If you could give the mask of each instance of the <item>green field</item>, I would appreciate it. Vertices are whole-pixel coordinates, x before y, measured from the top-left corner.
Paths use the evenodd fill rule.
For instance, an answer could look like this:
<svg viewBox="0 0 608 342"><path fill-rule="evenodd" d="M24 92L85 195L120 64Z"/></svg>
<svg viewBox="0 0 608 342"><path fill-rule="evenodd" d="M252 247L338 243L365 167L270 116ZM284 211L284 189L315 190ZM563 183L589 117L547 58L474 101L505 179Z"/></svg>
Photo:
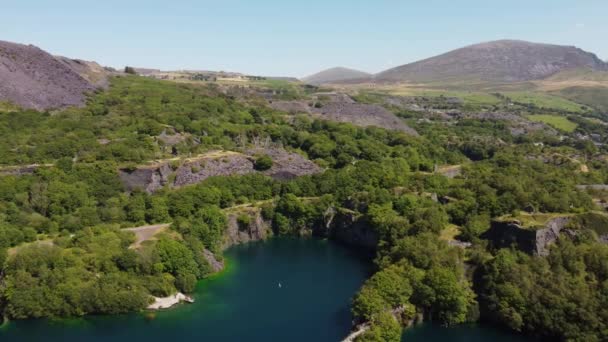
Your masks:
<svg viewBox="0 0 608 342"><path fill-rule="evenodd" d="M596 109L604 112L608 112L608 88L604 87L587 87L577 86L563 89L556 92L561 96L568 98Z"/></svg>
<svg viewBox="0 0 608 342"><path fill-rule="evenodd" d="M573 132L578 126L577 124L569 120L566 116L543 114L537 115L530 115L526 117L532 121L545 123L557 129L567 132Z"/></svg>
<svg viewBox="0 0 608 342"><path fill-rule="evenodd" d="M572 112L583 112L585 111L580 104L560 97L536 92L506 92L505 95L515 102L526 104L532 104L540 108L547 108L567 111Z"/></svg>

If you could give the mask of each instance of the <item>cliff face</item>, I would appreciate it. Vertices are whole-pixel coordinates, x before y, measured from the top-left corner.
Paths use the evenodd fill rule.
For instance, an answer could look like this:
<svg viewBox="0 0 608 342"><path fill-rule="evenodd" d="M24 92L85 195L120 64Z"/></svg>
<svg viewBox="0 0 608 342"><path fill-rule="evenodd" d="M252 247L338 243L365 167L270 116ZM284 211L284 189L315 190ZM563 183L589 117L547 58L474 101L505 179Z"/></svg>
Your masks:
<svg viewBox="0 0 608 342"><path fill-rule="evenodd" d="M225 237L224 248L243 243L264 240L271 236L272 236L271 222L263 220L261 213L261 209L257 208L250 208L252 209L245 212L234 213L230 213L227 215L228 221ZM249 216L249 224L244 226L238 222L238 215L245 215Z"/></svg>
<svg viewBox="0 0 608 342"><path fill-rule="evenodd" d="M132 191L138 188L150 193L152 193L160 189L165 185L169 183L169 178L172 172L172 171L168 164L164 164L156 167L139 168L132 171L123 169L119 171L119 176L124 185L127 190Z"/></svg>
<svg viewBox="0 0 608 342"><path fill-rule="evenodd" d="M176 188L201 182L210 177L217 176L242 175L256 172L255 167L255 154L267 154L273 161L273 166L262 173L277 179L290 179L298 176L314 174L321 172L321 168L301 155L280 149L267 149L265 150L249 150L245 154L233 152L214 152L187 160L180 165L174 165L170 162L162 162L155 165L138 167L134 170L123 169L119 170L119 175L126 189L130 191L138 188L152 194L166 185L172 188Z"/></svg>
<svg viewBox="0 0 608 342"><path fill-rule="evenodd" d="M371 251L375 250L379 241L379 236L368 224L363 216L347 209L338 209L331 207L326 210L324 219L318 224L313 227L308 232L318 237L327 238L352 246ZM228 224L225 234L225 238L224 249L234 245L255 241L265 240L273 235L272 226L272 221L266 220L262 217L260 208L250 207L243 210L227 213ZM239 223L238 217L245 215L249 217L248 224Z"/></svg>
<svg viewBox="0 0 608 342"><path fill-rule="evenodd" d="M327 237L347 245L359 247L371 251L375 250L379 241L379 236L369 225L363 216L353 211L346 209L329 207L325 213L323 223L313 228L313 233L318 236Z"/></svg>
<svg viewBox="0 0 608 342"><path fill-rule="evenodd" d="M517 221L493 221L489 230L481 236L482 238L487 239L494 248L506 248L514 245L521 250L532 255L545 256L549 255L549 248L551 244L555 243L566 226L570 221L571 217L558 217L547 222L543 228L539 229L529 229L524 227Z"/></svg>
<svg viewBox="0 0 608 342"><path fill-rule="evenodd" d="M212 272L214 273L223 270L224 266L225 266L223 261L218 260L214 254L210 251L206 249L203 250L203 255L206 261L208 262Z"/></svg>

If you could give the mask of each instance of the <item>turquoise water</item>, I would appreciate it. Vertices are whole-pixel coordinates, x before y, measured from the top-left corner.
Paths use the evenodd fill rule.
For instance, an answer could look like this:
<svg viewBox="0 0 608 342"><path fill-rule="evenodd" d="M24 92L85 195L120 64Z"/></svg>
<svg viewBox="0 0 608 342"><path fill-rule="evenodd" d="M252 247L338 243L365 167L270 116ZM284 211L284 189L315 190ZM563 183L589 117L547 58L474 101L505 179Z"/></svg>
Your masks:
<svg viewBox="0 0 608 342"><path fill-rule="evenodd" d="M90 318L56 322L42 320L12 322L0 329L0 341L119 341L219 341L338 341L349 333L351 321L349 302L370 272L369 262L342 246L327 241L300 239L277 239L271 241L234 247L227 251L228 269L220 274L200 282L195 295L196 303L183 305L171 310L159 312L154 320L146 320L142 314ZM452 329L443 329L428 325L406 332L404 338L408 341L490 341L495 342L520 340L475 326Z"/></svg>

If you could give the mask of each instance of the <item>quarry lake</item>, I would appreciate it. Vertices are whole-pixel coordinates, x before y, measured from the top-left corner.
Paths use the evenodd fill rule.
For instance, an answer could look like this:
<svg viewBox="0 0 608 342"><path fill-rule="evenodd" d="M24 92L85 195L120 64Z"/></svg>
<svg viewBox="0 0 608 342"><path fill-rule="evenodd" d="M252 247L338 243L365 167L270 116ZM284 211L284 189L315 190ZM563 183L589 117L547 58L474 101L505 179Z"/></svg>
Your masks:
<svg viewBox="0 0 608 342"><path fill-rule="evenodd" d="M11 322L0 329L0 340L13 342L22 341L164 341L340 341L350 330L351 318L349 310L351 298L371 272L371 264L363 257L342 246L331 242L309 239L275 239L270 241L232 247L225 253L229 267L220 274L200 282L195 295L196 302L157 313L154 319L147 319L141 314L110 316L54 322L40 320ZM404 333L404 341L490 341L495 342L524 341L517 337L477 326L466 326L448 329L426 324Z"/></svg>

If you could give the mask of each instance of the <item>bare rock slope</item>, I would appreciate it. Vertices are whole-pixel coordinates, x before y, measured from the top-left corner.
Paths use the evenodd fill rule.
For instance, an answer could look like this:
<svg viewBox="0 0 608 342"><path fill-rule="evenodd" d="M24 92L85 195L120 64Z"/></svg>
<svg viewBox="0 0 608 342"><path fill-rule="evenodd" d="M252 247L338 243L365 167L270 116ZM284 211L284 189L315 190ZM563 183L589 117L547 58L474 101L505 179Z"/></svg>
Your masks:
<svg viewBox="0 0 608 342"><path fill-rule="evenodd" d="M0 101L7 101L26 108L42 110L85 105L86 93L94 91L96 87L105 85L105 78L104 69L95 63L68 59L63 57L56 57L32 45L25 45L8 42L0 41Z"/></svg>
<svg viewBox="0 0 608 342"><path fill-rule="evenodd" d="M274 109L294 114L308 114L313 117L325 120L338 122L349 123L358 126L365 127L374 126L392 130L398 130L417 137L418 133L401 119L385 108L379 105L358 103L345 94L335 93L337 94L322 94L321 97L329 98L329 100L321 106L315 106L310 102L297 100L293 101L273 101L269 105Z"/></svg>
<svg viewBox="0 0 608 342"><path fill-rule="evenodd" d="M602 61L594 54L572 46L565 46L533 43L513 40L501 40L468 46L434 57L388 70L375 75L375 80L379 81L400 82L417 82L422 83L443 81L473 81L516 82L543 79L565 70L583 68L601 71L608 70L608 64Z"/></svg>
<svg viewBox="0 0 608 342"><path fill-rule="evenodd" d="M276 179L289 179L304 175L311 175L323 171L320 167L299 154L276 148L277 149L251 149L244 154L230 151L215 151L180 162L179 165L166 161L138 167L134 170L121 169L119 175L126 189L131 190L140 189L150 193L157 191L167 185L172 188L176 188L199 183L210 177L219 176L242 175L258 172L255 168L255 155L266 154L274 161L272 167L262 173Z"/></svg>

